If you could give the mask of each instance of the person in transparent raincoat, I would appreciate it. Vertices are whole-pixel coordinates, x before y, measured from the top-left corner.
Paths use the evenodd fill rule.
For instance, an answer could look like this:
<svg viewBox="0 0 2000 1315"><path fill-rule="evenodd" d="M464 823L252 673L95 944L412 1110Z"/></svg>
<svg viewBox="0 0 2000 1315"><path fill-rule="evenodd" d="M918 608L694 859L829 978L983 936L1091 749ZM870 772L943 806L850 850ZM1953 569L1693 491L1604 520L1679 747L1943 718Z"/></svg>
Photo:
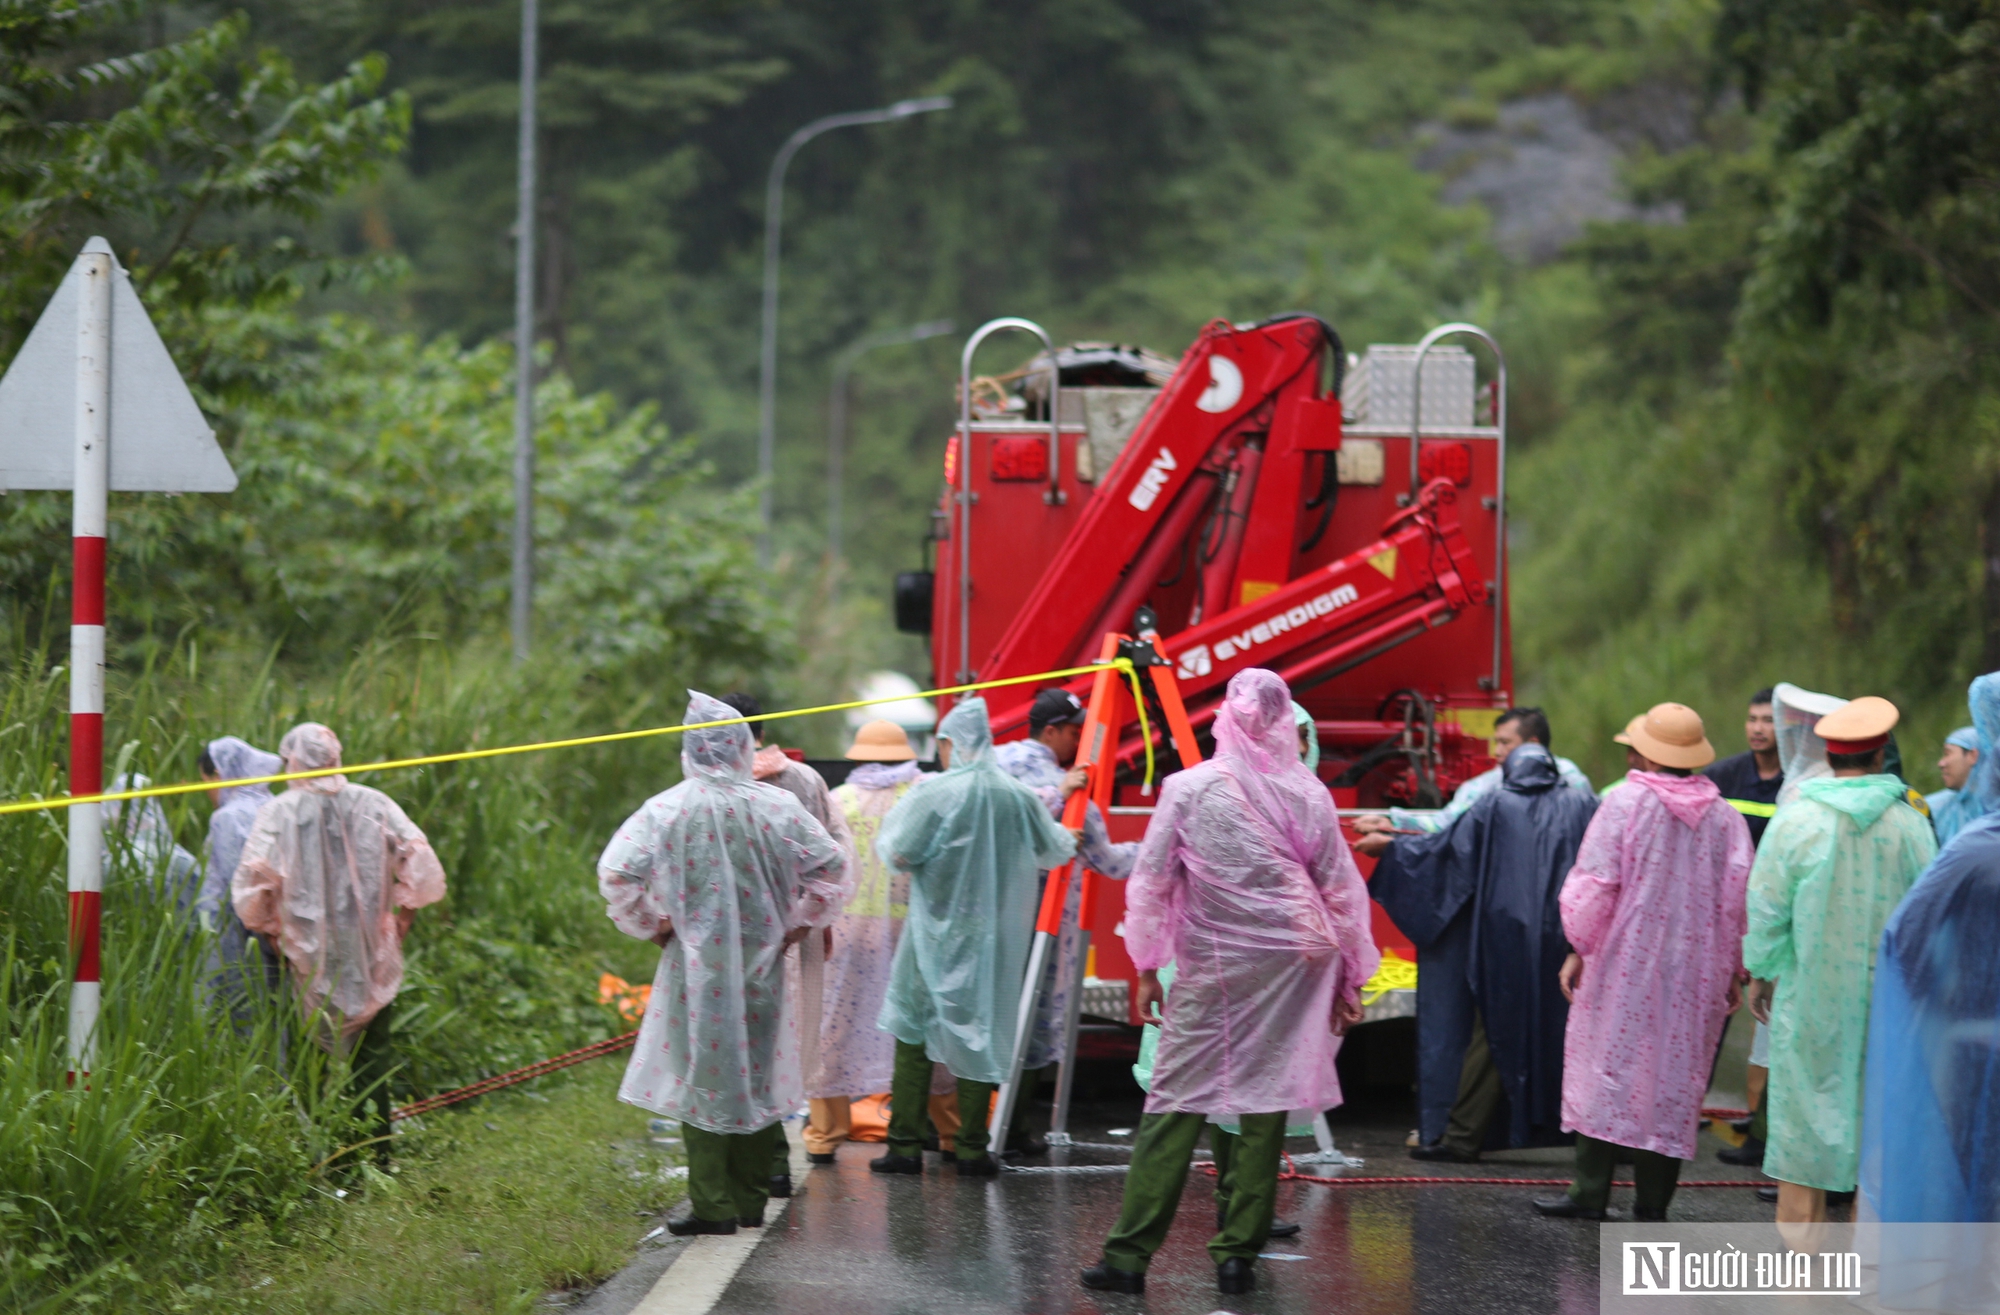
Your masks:
<svg viewBox="0 0 2000 1315"><path fill-rule="evenodd" d="M660 964L619 1098L683 1123L692 1212L668 1226L674 1234L728 1233L762 1223L781 1120L803 1103L800 1024L788 985L787 949L838 915L845 892L847 853L788 791L752 779L753 737L741 722L684 733L681 783L645 802L616 832L598 862L599 885L614 924L628 935L662 945ZM685 725L727 720L738 714L721 701L691 690Z"/></svg>
<svg viewBox="0 0 2000 1315"><path fill-rule="evenodd" d="M1287 1111L1336 1107L1342 1099L1334 1062L1338 1039L1361 1015L1360 990L1380 964L1370 933L1368 898L1328 791L1299 760L1294 717L1285 683L1268 670L1250 669L1233 676L1215 723L1216 757L1167 778L1127 889L1126 943L1140 977L1138 1000L1142 1017L1155 1021L1163 998L1156 970L1170 961L1177 967L1119 1219L1105 1245L1103 1262L1081 1275L1086 1288L1143 1292L1145 1270L1173 1221L1194 1148L1210 1115L1233 1115L1241 1128L1223 1229L1208 1243L1222 1293L1241 1293L1255 1288L1253 1265L1271 1227Z"/></svg>
<svg viewBox="0 0 2000 1315"><path fill-rule="evenodd" d="M390 1019L403 976L402 944L416 909L438 902L445 895L446 875L426 836L388 795L335 774L295 781L259 809L230 882L233 907L247 930L272 938L287 966L292 991L323 1045L352 1057L352 1074L374 1105L378 1156L386 1159L390 1120L389 1078L394 1065ZM287 732L278 749L287 773L340 767L343 747L333 731L320 723L304 723Z"/></svg>
<svg viewBox="0 0 2000 1315"><path fill-rule="evenodd" d="M231 882L260 809L275 796L267 783L208 790L214 809L210 816L206 846L204 874L195 909L217 935L211 985L239 1021L244 1021L248 989L253 981L264 991L275 993L281 982L276 941L253 937L237 915L230 898ZM277 774L282 771L283 759L232 735L209 742L197 767L204 781L225 781ZM245 960L252 958L251 944L261 939L254 970L246 971Z"/></svg>
<svg viewBox="0 0 2000 1315"><path fill-rule="evenodd" d="M884 865L910 874L908 910L878 1024L897 1038L887 1151L870 1164L875 1173L922 1173L923 1122L935 1059L958 1079L960 1123L952 1162L961 1175L991 1176L998 1165L987 1152L989 1100L1011 1062L1044 870L1068 860L1075 852L1075 838L1052 818L1040 798L1001 769L995 759L985 700L965 697L941 720L937 733L947 770L915 784L882 822L875 847Z"/></svg>
<svg viewBox="0 0 2000 1315"><path fill-rule="evenodd" d="M1779 1180L1778 1223L1804 1225L1825 1221L1827 1192L1852 1192L1856 1186L1864 1061L1876 951L1888 918L1937 851L1929 821L1908 805L1906 785L1883 771L1884 752L1898 712L1886 699L1858 698L1822 716L1813 731L1825 744L1827 773L1802 779L1797 800L1781 806L1759 846L1749 884L1744 966L1753 977L1748 998L1753 1014L1770 1028L1765 1173Z"/></svg>

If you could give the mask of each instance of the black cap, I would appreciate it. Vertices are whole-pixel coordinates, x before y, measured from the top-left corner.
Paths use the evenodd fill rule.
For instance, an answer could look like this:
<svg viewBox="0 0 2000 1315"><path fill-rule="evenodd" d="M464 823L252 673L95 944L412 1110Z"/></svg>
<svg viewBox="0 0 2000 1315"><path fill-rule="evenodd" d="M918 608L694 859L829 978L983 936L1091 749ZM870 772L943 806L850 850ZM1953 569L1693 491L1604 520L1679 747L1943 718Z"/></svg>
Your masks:
<svg viewBox="0 0 2000 1315"><path fill-rule="evenodd" d="M1029 716L1031 734L1038 734L1049 725L1081 724L1086 719L1086 710L1082 702L1067 689L1051 688L1040 691L1033 702Z"/></svg>

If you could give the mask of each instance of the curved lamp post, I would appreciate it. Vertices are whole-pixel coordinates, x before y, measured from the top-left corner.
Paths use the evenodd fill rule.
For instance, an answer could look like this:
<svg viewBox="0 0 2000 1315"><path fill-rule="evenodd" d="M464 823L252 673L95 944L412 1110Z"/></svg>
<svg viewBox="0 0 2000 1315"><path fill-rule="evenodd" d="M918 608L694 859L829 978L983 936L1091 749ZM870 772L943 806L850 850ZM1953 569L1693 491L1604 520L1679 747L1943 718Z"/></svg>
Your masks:
<svg viewBox="0 0 2000 1315"><path fill-rule="evenodd" d="M774 464L780 236L784 176L793 157L809 140L834 129L893 121L951 108L954 100L948 96L902 100L884 108L831 115L816 119L794 132L775 155L767 180L760 363L758 473L760 479L758 556L761 564L768 567L771 559L772 487Z"/></svg>

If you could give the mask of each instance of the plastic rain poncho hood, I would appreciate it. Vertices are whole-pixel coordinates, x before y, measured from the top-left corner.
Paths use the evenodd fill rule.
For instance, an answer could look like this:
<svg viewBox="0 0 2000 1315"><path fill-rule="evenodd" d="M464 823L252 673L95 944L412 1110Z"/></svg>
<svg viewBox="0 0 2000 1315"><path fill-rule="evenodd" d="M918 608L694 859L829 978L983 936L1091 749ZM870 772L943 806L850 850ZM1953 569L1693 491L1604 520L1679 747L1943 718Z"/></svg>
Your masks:
<svg viewBox="0 0 2000 1315"><path fill-rule="evenodd" d="M1040 874L1074 855L1074 838L1051 818L1041 798L1003 772L995 760L985 701L975 697L962 700L941 721L936 736L951 743L950 767L914 786L882 822L876 850L884 864L910 874L908 911L878 1025L906 1043L919 1044L960 1079L997 1083L1005 1078L1016 1038L1019 1005L1041 890Z"/></svg>
<svg viewBox="0 0 2000 1315"><path fill-rule="evenodd" d="M111 800L102 805L106 842L103 862L107 879L118 872L148 882L182 914L199 910L201 875L196 859L175 841L170 823L158 799L150 798L134 800ZM110 792L147 789L153 782L143 774L119 774L110 785Z"/></svg>
<svg viewBox="0 0 2000 1315"><path fill-rule="evenodd" d="M1296 731L1303 734L1305 745L1302 760L1308 771L1316 773L1320 762L1321 752L1315 721L1311 713L1297 702L1292 702L1291 707Z"/></svg>
<svg viewBox="0 0 2000 1315"><path fill-rule="evenodd" d="M273 937L290 970L302 1008L310 1015L325 1007L329 1025L351 1038L397 995L404 974L401 942L411 911L442 899L446 876L425 835L386 794L335 775L297 782L259 808L230 886L235 910L247 929ZM285 734L278 751L287 772L339 766L342 745L329 727L306 722Z"/></svg>
<svg viewBox="0 0 2000 1315"><path fill-rule="evenodd" d="M1801 782L1798 801L1781 808L1762 838L1750 881L1743 964L1753 976L1778 983L1770 1011L1766 1173L1787 1182L1829 1190L1852 1190L1856 1182L1864 1055L1876 952L1884 924L1937 850L1929 822L1904 803L1906 788L1896 776L1822 777Z"/></svg>
<svg viewBox="0 0 2000 1315"><path fill-rule="evenodd" d="M1506 1095L1507 1117L1495 1120L1488 1134L1492 1146L1558 1145L1564 1038L1568 1008L1556 980L1568 950L1556 901L1597 805L1595 798L1566 786L1550 753L1537 743L1517 747L1503 763L1504 788L1480 799L1441 833L1397 838L1382 857L1370 882L1370 893L1418 948L1418 1093L1420 1135L1427 1144L1443 1137L1478 1009Z"/></svg>
<svg viewBox="0 0 2000 1315"><path fill-rule="evenodd" d="M230 787L220 790L220 802L210 816L206 847L206 872L198 907L205 913L218 913L227 906L230 884L258 812L274 795L268 783ZM279 774L284 762L279 755L262 750L232 735L209 742L207 753L221 780L227 780ZM226 921L235 921L232 910Z"/></svg>
<svg viewBox="0 0 2000 1315"><path fill-rule="evenodd" d="M753 739L741 722L683 733L683 782L645 802L616 832L598 861L599 884L615 926L638 939L653 940L670 919L673 933L664 948L640 1031L620 1089L620 1099L714 1133L753 1133L798 1108L803 1098L799 1020L789 991L785 937L792 928L826 926L840 911L847 854L790 792L752 779ZM684 725L734 719L735 710L711 697L691 690Z"/></svg>
<svg viewBox="0 0 2000 1315"><path fill-rule="evenodd" d="M1786 682L1774 686L1773 705L1776 738L1783 780L1776 803L1780 810L1796 799L1804 781L1830 776L1825 742L1814 730L1820 718L1843 706L1848 699L1806 690Z"/></svg>
<svg viewBox="0 0 2000 1315"><path fill-rule="evenodd" d="M1255 667L1233 676L1215 722L1215 758L1167 777L1126 892L1125 940L1140 971L1177 964L1145 1110L1221 1115L1330 1108L1341 1102L1330 1017L1336 1000L1353 1004L1380 962L1370 934L1367 892L1345 842L1329 792L1300 762L1288 691L1276 674Z"/></svg>
<svg viewBox="0 0 2000 1315"><path fill-rule="evenodd" d="M1619 1145L1693 1159L1701 1105L1728 1009L1728 990L1740 967L1745 888L1754 853L1747 824L1705 776L1633 771L1626 787L1606 796L1588 830L1560 899L1564 930L1584 964L1569 1015L1564 1061L1562 1127Z"/></svg>

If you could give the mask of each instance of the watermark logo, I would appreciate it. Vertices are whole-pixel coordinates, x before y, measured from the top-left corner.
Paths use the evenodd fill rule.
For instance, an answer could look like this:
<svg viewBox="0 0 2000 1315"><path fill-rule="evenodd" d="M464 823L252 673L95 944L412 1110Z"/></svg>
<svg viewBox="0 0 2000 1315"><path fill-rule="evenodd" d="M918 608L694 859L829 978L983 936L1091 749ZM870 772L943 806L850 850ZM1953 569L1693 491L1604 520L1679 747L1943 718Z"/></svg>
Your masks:
<svg viewBox="0 0 2000 1315"><path fill-rule="evenodd" d="M1206 644L1197 644L1179 655L1177 662L1177 674L1180 679L1194 679L1208 675L1212 669L1211 654Z"/></svg>
<svg viewBox="0 0 2000 1315"><path fill-rule="evenodd" d="M1692 1296L1715 1295L1750 1296L1859 1296L1862 1259L1857 1251L1806 1252L1783 1250L1748 1251L1732 1245L1710 1250L1690 1249L1679 1242L1624 1242L1621 1247L1620 1294L1626 1296Z"/></svg>

